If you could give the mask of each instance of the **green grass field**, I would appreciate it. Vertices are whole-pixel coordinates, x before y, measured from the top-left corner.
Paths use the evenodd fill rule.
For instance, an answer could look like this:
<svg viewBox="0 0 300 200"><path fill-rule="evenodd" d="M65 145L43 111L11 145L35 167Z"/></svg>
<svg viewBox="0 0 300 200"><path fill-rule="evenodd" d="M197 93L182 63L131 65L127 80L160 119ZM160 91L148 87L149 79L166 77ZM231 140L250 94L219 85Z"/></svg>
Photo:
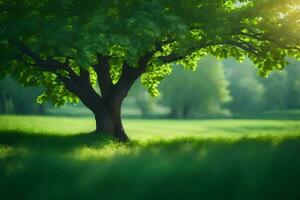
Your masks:
<svg viewBox="0 0 300 200"><path fill-rule="evenodd" d="M0 198L5 200L14 199L247 199L251 200L280 199L300 199L300 121L294 120L157 120L124 120L124 125L132 141L125 144L121 144L99 135L89 134L94 128L94 121L89 118L78 118L19 116L0 116Z"/></svg>

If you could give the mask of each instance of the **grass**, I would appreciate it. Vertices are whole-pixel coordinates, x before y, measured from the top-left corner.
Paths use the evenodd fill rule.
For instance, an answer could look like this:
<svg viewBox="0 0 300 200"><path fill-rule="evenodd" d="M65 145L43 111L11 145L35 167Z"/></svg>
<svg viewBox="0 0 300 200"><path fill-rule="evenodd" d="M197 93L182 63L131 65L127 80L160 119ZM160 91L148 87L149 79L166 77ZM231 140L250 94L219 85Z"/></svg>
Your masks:
<svg viewBox="0 0 300 200"><path fill-rule="evenodd" d="M124 126L130 137L135 140L152 139L166 139L182 137L195 137L208 138L225 137L229 138L254 137L268 136L277 137L296 135L300 135L300 120L231 120L227 119L217 120L144 120L128 119L124 121ZM0 132L19 132L54 135L75 135L81 133L85 133L93 131L95 128L94 120L91 118L77 118L55 117L18 116L0 116Z"/></svg>
<svg viewBox="0 0 300 200"><path fill-rule="evenodd" d="M94 129L94 122L89 118L80 119L45 117L34 117L0 116L0 199L154 199L284 199L300 199L300 121L286 120L282 121L274 120L193 120L189 121L179 120L125 120L124 124L130 136L133 140L126 144L120 144L98 135L86 134Z"/></svg>

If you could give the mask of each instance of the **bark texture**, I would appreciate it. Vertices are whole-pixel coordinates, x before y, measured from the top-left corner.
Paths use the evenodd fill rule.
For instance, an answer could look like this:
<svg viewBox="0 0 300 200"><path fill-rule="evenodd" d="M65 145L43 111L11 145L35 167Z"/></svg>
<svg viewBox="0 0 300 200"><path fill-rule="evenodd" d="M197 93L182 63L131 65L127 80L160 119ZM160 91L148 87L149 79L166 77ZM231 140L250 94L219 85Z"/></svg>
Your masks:
<svg viewBox="0 0 300 200"><path fill-rule="evenodd" d="M119 113L115 113L107 110L108 111L103 111L96 113L95 112L96 128L96 132L102 134L106 134L114 137L121 141L128 141L129 138L128 137L123 127L120 115Z"/></svg>

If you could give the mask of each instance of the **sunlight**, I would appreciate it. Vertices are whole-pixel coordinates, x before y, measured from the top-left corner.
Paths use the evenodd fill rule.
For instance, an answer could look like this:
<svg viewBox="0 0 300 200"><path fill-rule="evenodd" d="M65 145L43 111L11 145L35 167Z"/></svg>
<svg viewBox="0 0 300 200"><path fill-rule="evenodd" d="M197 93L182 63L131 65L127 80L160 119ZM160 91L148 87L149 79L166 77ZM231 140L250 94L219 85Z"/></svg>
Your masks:
<svg viewBox="0 0 300 200"><path fill-rule="evenodd" d="M93 148L85 146L86 147L81 147L77 148L73 151L72 152L67 154L67 156L69 156L73 159L83 160L100 159L106 159L111 158L116 155L128 155L133 150L121 144L111 143L97 148Z"/></svg>

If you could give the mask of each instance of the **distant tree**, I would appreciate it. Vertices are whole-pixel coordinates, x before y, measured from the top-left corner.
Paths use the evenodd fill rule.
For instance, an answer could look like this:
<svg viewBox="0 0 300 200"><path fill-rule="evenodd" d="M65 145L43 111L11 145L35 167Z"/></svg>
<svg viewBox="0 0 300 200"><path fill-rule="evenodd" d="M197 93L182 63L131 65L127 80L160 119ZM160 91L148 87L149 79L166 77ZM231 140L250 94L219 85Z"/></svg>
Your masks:
<svg viewBox="0 0 300 200"><path fill-rule="evenodd" d="M4 113L27 114L44 114L44 106L39 104L37 104L36 99L39 95L41 93L41 89L39 88L27 88L23 87L17 82L9 77L8 77L3 80L0 81L0 113Z"/></svg>
<svg viewBox="0 0 300 200"><path fill-rule="evenodd" d="M299 0L216 0L212 1L202 0L154 0L150 1L142 0L123 1L119 0L106 1L102 0L53 0L49 1L41 0L1 0L0 5L1 14L0 19L0 73L2 78L6 74L10 74L21 82L33 86L45 86L45 92L38 98L40 102L51 100L57 105L61 105L67 102L77 102L81 100L95 115L97 132L111 135L125 142L128 138L123 128L120 115L121 105L132 85L141 75L143 84L148 88L152 95L157 95L157 85L171 70L172 63L176 62L190 68L196 67L196 62L201 57L209 53L219 57L233 57L240 60L247 55L258 67L262 75L266 75L270 71L283 68L286 64L285 59L287 55L299 57L300 53L300 19ZM96 91L93 87L98 79L101 91Z"/></svg>
<svg viewBox="0 0 300 200"><path fill-rule="evenodd" d="M133 98L135 105L141 112L143 118L150 116L149 115L153 110L155 106L156 102L152 96L147 92L141 84L139 84L136 82L133 86L130 92L129 91L129 96Z"/></svg>
<svg viewBox="0 0 300 200"><path fill-rule="evenodd" d="M7 94L7 91L10 86L9 82L7 81L9 80L2 80L0 83L0 113L7 113L11 112L12 108L13 107L8 105L11 104L11 100L10 102Z"/></svg>
<svg viewBox="0 0 300 200"><path fill-rule="evenodd" d="M256 113L262 111L264 106L264 102L265 88L264 84L260 82L259 78L257 75L257 70L252 66L254 65L251 61L247 59L243 63L239 63L232 59L227 59L223 61L225 68L226 79L230 82L229 89L233 99L228 105L228 107L232 112L237 113Z"/></svg>
<svg viewBox="0 0 300 200"><path fill-rule="evenodd" d="M299 109L300 107L300 61L290 60L290 64L289 67L286 68L288 75L287 80L288 78L288 84L289 92L287 95L287 108L290 109Z"/></svg>
<svg viewBox="0 0 300 200"><path fill-rule="evenodd" d="M230 83L229 89L230 89L233 99L229 104L229 109L236 113L256 113L273 110L295 109L300 107L300 89L299 85L300 77L300 63L297 61L289 59L290 65L282 70L271 73L267 78L262 78L256 75L258 70L253 67L253 63L247 59L244 63L237 63L232 59L228 59L223 61L226 73L226 78Z"/></svg>
<svg viewBox="0 0 300 200"><path fill-rule="evenodd" d="M222 113L222 105L230 100L229 90L227 89L228 83L225 79L222 63L211 56L209 56L202 59L198 64L200 67L196 69L196 72L186 71L180 66L174 67L172 75L161 82L161 90L163 95L162 100L163 104L170 108L170 116L173 118L181 117L188 118L192 113L211 114Z"/></svg>
<svg viewBox="0 0 300 200"><path fill-rule="evenodd" d="M300 78L300 63L293 60L288 60L291 64L283 70L279 72L273 73L266 79L262 79L260 80L264 85L266 89L264 97L265 102L264 107L265 110L276 110L291 109L295 109L300 107L300 84L299 86Z"/></svg>
<svg viewBox="0 0 300 200"><path fill-rule="evenodd" d="M264 102L263 106L262 111L273 110L283 110L287 108L287 98L291 88L288 87L288 73L286 69L282 71L270 74L270 76L265 80L260 80L263 85L265 89L264 96Z"/></svg>

